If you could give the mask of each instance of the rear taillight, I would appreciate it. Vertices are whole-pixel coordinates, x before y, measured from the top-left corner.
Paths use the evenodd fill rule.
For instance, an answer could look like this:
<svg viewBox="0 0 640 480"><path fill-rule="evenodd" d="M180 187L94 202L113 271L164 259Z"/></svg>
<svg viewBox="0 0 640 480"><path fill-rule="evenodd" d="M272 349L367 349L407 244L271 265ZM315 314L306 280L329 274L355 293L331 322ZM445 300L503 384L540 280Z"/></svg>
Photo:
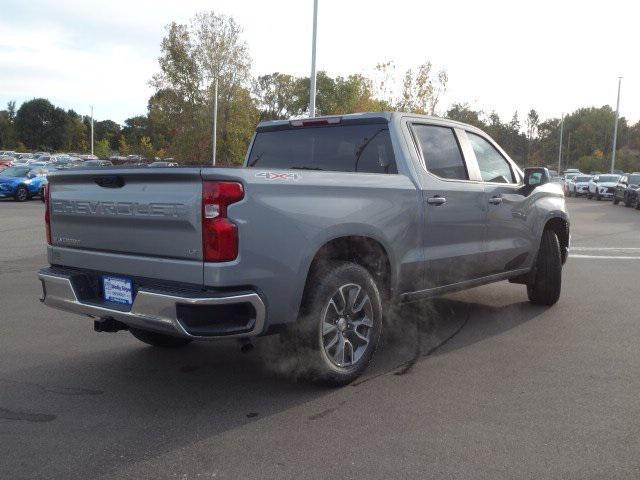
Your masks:
<svg viewBox="0 0 640 480"><path fill-rule="evenodd" d="M48 244L51 245L51 235L50 212L50 189L48 183L44 187L44 192L45 214L46 238Z"/></svg>
<svg viewBox="0 0 640 480"><path fill-rule="evenodd" d="M203 245L203 260L207 262L220 262L234 260L238 254L238 237L237 226L227 218L227 206L244 198L244 192L242 184L235 182L211 181L204 181L202 187L202 223Z"/></svg>

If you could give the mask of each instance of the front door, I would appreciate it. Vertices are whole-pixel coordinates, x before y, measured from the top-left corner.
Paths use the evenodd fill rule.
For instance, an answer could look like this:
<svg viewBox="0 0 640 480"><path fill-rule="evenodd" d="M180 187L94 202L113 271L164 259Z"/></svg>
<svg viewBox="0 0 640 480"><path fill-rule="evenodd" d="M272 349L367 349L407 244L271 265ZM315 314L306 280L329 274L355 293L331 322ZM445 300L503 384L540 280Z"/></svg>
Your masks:
<svg viewBox="0 0 640 480"><path fill-rule="evenodd" d="M486 138L476 133L466 132L467 137L475 155L481 178L484 183L485 201L487 207L485 247L486 251L486 259L484 263L484 275L496 274L523 268L528 263L529 252L536 250L532 246L533 239L531 230L527 224L525 202L529 201L522 193L522 185L517 173L511 164L493 144Z"/></svg>

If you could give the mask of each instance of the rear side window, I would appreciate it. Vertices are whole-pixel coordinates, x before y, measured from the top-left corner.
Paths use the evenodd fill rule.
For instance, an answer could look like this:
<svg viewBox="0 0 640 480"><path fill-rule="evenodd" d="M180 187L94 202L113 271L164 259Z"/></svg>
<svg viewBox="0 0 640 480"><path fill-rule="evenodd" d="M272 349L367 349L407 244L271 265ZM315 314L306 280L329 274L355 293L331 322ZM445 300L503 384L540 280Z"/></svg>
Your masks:
<svg viewBox="0 0 640 480"><path fill-rule="evenodd" d="M452 129L447 127L415 124L413 127L422 152L426 167L428 171L442 178L466 180L469 178L459 145Z"/></svg>
<svg viewBox="0 0 640 480"><path fill-rule="evenodd" d="M515 179L510 166L506 159L502 156L494 146L485 139L478 135L467 132L468 137L475 153L481 175L483 181L487 182L508 183L515 183Z"/></svg>
<svg viewBox="0 0 640 480"><path fill-rule="evenodd" d="M397 169L390 138L388 126L379 124L296 128L281 130L257 132L247 164L249 167L264 168L315 170L374 173L397 173Z"/></svg>

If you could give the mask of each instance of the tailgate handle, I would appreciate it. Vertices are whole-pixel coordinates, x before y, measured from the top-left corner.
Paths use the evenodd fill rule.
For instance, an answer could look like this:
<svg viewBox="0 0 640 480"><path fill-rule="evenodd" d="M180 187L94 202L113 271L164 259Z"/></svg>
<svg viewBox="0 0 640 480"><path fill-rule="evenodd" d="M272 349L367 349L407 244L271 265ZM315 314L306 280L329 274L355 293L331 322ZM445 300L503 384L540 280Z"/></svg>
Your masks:
<svg viewBox="0 0 640 480"><path fill-rule="evenodd" d="M94 178L94 182L101 187L106 188L119 188L123 187L125 183L123 178L120 176L113 175L111 176L106 176L98 177Z"/></svg>

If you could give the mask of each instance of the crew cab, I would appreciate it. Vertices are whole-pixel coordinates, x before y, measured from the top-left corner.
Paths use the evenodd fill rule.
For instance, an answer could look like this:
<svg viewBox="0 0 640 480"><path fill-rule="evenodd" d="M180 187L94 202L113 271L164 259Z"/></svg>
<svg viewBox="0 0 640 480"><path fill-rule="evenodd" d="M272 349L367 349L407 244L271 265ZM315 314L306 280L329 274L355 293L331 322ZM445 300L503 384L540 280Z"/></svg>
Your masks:
<svg viewBox="0 0 640 480"><path fill-rule="evenodd" d="M443 119L404 113L367 113L338 116L263 122L258 125L242 168L211 167L131 168L121 167L59 171L50 177L46 201L46 218L49 266L39 271L45 305L92 317L96 331L128 330L138 339L154 346L179 347L193 341L235 337L246 342L257 336L280 333L293 350L302 351L314 379L334 385L345 385L363 372L377 348L390 307L502 280L525 284L531 303L552 306L560 297L562 267L569 249L569 221L561 186L550 182L545 168L520 169L486 133L472 126Z"/></svg>

